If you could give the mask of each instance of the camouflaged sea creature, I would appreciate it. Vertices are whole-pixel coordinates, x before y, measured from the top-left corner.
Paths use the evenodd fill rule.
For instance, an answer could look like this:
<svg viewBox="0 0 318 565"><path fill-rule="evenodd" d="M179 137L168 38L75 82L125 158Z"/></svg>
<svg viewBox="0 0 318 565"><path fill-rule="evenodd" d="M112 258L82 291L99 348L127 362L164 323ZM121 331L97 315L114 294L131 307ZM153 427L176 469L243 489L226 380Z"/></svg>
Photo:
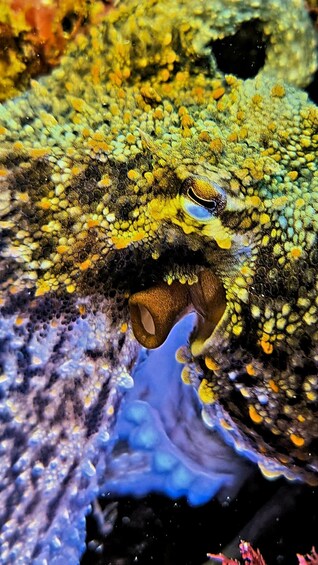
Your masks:
<svg viewBox="0 0 318 565"><path fill-rule="evenodd" d="M0 107L1 165L0 175L1 279L1 368L0 563L76 563L85 545L85 516L93 499L103 491L114 422L124 389L133 386L130 370L137 356L138 341L148 349L162 344L176 320L193 308L199 315L188 347L177 353L184 363L183 380L194 384L205 407L204 419L217 425L270 475L280 474L315 482L318 468L317 375L317 250L318 192L317 170L318 110L297 87L307 83L316 66L314 33L305 10L298 3L274 0L156 1L130 0L113 12L98 29L78 37L58 69L32 86L30 91ZM254 79L244 81L221 71L213 54L213 42L234 34L250 20L261 31L267 48L265 64ZM169 390L165 389L166 402L169 409Z"/></svg>

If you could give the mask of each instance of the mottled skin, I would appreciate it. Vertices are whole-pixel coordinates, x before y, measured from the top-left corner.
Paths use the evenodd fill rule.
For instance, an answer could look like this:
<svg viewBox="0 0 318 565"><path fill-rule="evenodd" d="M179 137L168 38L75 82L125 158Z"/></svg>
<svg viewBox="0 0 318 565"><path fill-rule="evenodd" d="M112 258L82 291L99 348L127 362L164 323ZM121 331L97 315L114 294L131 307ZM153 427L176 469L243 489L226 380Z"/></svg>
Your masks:
<svg viewBox="0 0 318 565"><path fill-rule="evenodd" d="M77 505L85 507L85 493L94 480L95 497L104 471L102 449L107 443L122 386L130 386L129 372L138 348L130 329L128 299L138 292L166 282L192 286L199 296L202 273L209 272L218 289L212 310L220 308L222 317L211 322L212 311L201 309L198 327L191 337L188 350L178 356L187 361L183 380L194 383L206 408L222 411L221 425L241 430L249 447L263 465L264 452L276 471L314 481L318 468L317 375L317 264L318 178L317 173L318 111L303 92L285 83L283 77L305 84L315 65L313 33L303 9L286 11L286 4L268 1L249 9L244 2L197 2L130 2L113 13L99 29L79 38L57 71L40 82L35 82L28 93L0 108L1 160L0 224L1 232L1 412L2 424L1 503L2 516L1 563L24 563L46 555L61 542L54 528L59 512L77 513ZM244 81L220 73L208 43L235 31L243 21L259 18L269 43L267 64L255 79ZM278 37L274 32L283 7L284 18ZM52 548L45 548L46 532L51 532ZM286 36L291 41L287 55L281 40ZM284 72L288 57L293 61Z"/></svg>

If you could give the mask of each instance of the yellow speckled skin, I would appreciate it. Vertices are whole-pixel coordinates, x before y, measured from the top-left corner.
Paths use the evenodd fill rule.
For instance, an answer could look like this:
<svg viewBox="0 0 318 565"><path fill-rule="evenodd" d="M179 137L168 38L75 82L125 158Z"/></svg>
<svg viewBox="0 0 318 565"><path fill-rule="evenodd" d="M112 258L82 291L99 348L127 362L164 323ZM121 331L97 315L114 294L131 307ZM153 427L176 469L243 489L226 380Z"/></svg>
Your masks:
<svg viewBox="0 0 318 565"><path fill-rule="evenodd" d="M241 430L253 452L289 469L291 475L310 480L318 471L317 272L318 175L317 170L318 112L305 93L289 83L305 85L316 66L314 35L300 2L262 1L252 3L236 1L129 1L115 10L99 28L79 37L53 75L33 84L30 91L0 108L1 168L0 172L1 298L3 324L13 320L8 338L31 340L34 330L50 340L50 327L65 326L70 333L74 322L100 310L107 319L107 338L115 345L109 355L113 362L131 364L135 354L130 345L119 354L124 338L131 344L127 300L134 293L163 281L194 282L204 268L210 270L225 290L226 309L213 334L207 336L202 319L189 342L187 379L197 386L203 402L224 409L223 422L226 429ZM268 44L266 64L254 79L243 81L219 71L209 43L235 32L244 21L255 18L261 22ZM35 386L48 374L35 350L34 357L12 365L20 384ZM29 434L21 413L38 429L44 422L25 410L23 390L16 391L14 381L7 389L7 408L13 411L24 435ZM212 211L189 200L189 185L203 197L210 186L223 202ZM59 341L48 354L52 378L57 356L71 355ZM81 392L78 401L85 413L95 401L93 387L85 397ZM51 409L46 411L45 423L56 425ZM40 398L51 407L41 388Z"/></svg>

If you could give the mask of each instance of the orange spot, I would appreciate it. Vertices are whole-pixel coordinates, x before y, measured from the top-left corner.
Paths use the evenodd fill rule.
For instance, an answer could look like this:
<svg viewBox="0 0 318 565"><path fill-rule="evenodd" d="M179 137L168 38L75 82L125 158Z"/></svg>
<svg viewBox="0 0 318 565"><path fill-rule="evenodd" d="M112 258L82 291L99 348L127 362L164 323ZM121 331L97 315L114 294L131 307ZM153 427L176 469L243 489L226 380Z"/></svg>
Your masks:
<svg viewBox="0 0 318 565"><path fill-rule="evenodd" d="M51 206L51 204L49 200L43 200L39 202L38 201L37 206L40 208L44 210L48 210Z"/></svg>
<svg viewBox="0 0 318 565"><path fill-rule="evenodd" d="M130 239L130 241L137 242L137 241L141 241L145 237L146 233L143 231L141 231L133 235Z"/></svg>
<svg viewBox="0 0 318 565"><path fill-rule="evenodd" d="M224 95L225 91L224 87L219 87L212 91L212 96L214 100L218 100L219 99Z"/></svg>
<svg viewBox="0 0 318 565"><path fill-rule="evenodd" d="M162 120L164 118L164 114L162 109L161 108L157 108L154 112L153 116L155 120L156 119Z"/></svg>
<svg viewBox="0 0 318 565"><path fill-rule="evenodd" d="M35 297L43 296L45 294L50 291L50 289L49 285L45 282L41 284L40 285L37 289L35 293Z"/></svg>
<svg viewBox="0 0 318 565"><path fill-rule="evenodd" d="M261 423L263 421L263 417L258 413L254 406L249 406L249 415L252 421L257 424Z"/></svg>
<svg viewBox="0 0 318 565"><path fill-rule="evenodd" d="M128 328L128 325L125 321L121 326L120 330L123 334L124 333L126 332Z"/></svg>
<svg viewBox="0 0 318 565"><path fill-rule="evenodd" d="M302 437L292 433L291 435L290 433L290 438L292 442L293 442L296 447L302 447L304 445L305 441Z"/></svg>
<svg viewBox="0 0 318 565"><path fill-rule="evenodd" d="M293 248L292 248L290 252L292 256L292 257L297 258L301 257L302 251L299 247L295 247Z"/></svg>
<svg viewBox="0 0 318 565"><path fill-rule="evenodd" d="M83 137L89 137L93 134L92 133L86 126L84 129L83 127L82 133Z"/></svg>
<svg viewBox="0 0 318 565"><path fill-rule="evenodd" d="M99 224L99 220L89 219L87 222L87 226L88 228L92 228L98 226Z"/></svg>
<svg viewBox="0 0 318 565"><path fill-rule="evenodd" d="M114 413L114 408L113 406L109 406L109 408L107 410L107 414L108 416L112 416Z"/></svg>
<svg viewBox="0 0 318 565"><path fill-rule="evenodd" d="M204 130L205 131L202 131L199 135L200 142L201 141L210 142L211 140L211 138L208 132Z"/></svg>
<svg viewBox="0 0 318 565"><path fill-rule="evenodd" d="M247 366L246 364L246 370L247 374L251 376L255 376L255 370L252 364L248 364Z"/></svg>
<svg viewBox="0 0 318 565"><path fill-rule="evenodd" d="M76 175L82 172L83 168L79 166L73 166L71 169L71 171L72 175Z"/></svg>
<svg viewBox="0 0 318 565"><path fill-rule="evenodd" d="M221 153L223 149L223 144L220 138L215 138L210 142L209 146L212 151L216 153Z"/></svg>
<svg viewBox="0 0 318 565"><path fill-rule="evenodd" d="M112 242L116 249L123 249L127 247L129 244L130 242L131 241L125 238L113 237L112 240Z"/></svg>
<svg viewBox="0 0 318 565"><path fill-rule="evenodd" d="M78 98L73 98L71 102L72 105L75 110L79 112L82 112L84 108L84 102L82 99Z"/></svg>
<svg viewBox="0 0 318 565"><path fill-rule="evenodd" d="M279 392L279 388L275 382L274 380L270 379L268 382L269 385L273 392L277 393Z"/></svg>
<svg viewBox="0 0 318 565"><path fill-rule="evenodd" d="M15 321L15 325L20 326L22 325L25 320L22 317L18 316Z"/></svg>
<svg viewBox="0 0 318 565"><path fill-rule="evenodd" d="M82 315L86 314L86 306L84 304L80 304L79 307L79 311L80 315Z"/></svg>
<svg viewBox="0 0 318 565"><path fill-rule="evenodd" d="M206 356L205 359L205 363L207 368L212 371L216 371L219 370L219 366L216 362L212 357Z"/></svg>
<svg viewBox="0 0 318 565"><path fill-rule="evenodd" d="M5 169L0 169L0 176L2 177L7 175L8 173L9 172Z"/></svg>
<svg viewBox="0 0 318 565"><path fill-rule="evenodd" d="M187 114L184 114L181 118L181 124L183 128L185 128L193 126L194 122L192 118L192 117Z"/></svg>
<svg viewBox="0 0 318 565"><path fill-rule="evenodd" d="M260 344L265 354L266 354L270 355L273 351L273 346L269 341L265 341L263 338L260 342Z"/></svg>
<svg viewBox="0 0 318 565"><path fill-rule="evenodd" d="M13 144L13 149L16 151L22 151L24 147L22 142L18 141Z"/></svg>
<svg viewBox="0 0 318 565"><path fill-rule="evenodd" d="M49 148L34 148L29 150L29 155L33 158L40 158L47 155L50 151Z"/></svg>
<svg viewBox="0 0 318 565"><path fill-rule="evenodd" d="M238 134L235 132L231 132L233 133L230 133L227 139L228 139L228 141L232 142L236 142L238 139Z"/></svg>
<svg viewBox="0 0 318 565"><path fill-rule="evenodd" d="M79 265L80 270L84 271L88 269L90 266L91 268L92 263L90 259L88 259L86 260Z"/></svg>
<svg viewBox="0 0 318 565"><path fill-rule="evenodd" d="M57 246L57 251L59 254L63 254L67 252L69 248L67 245L61 245Z"/></svg>

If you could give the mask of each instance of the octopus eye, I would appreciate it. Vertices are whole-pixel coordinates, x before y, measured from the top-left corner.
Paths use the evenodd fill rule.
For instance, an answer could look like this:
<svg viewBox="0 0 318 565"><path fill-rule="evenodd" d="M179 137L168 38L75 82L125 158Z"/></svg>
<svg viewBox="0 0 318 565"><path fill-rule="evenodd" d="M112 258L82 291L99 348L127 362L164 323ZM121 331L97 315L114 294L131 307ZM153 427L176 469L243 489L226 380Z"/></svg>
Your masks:
<svg viewBox="0 0 318 565"><path fill-rule="evenodd" d="M183 204L185 211L197 220L206 220L214 216L218 216L224 210L226 203L226 195L222 188L216 183L202 177L190 177L184 181L184 191L186 195Z"/></svg>

